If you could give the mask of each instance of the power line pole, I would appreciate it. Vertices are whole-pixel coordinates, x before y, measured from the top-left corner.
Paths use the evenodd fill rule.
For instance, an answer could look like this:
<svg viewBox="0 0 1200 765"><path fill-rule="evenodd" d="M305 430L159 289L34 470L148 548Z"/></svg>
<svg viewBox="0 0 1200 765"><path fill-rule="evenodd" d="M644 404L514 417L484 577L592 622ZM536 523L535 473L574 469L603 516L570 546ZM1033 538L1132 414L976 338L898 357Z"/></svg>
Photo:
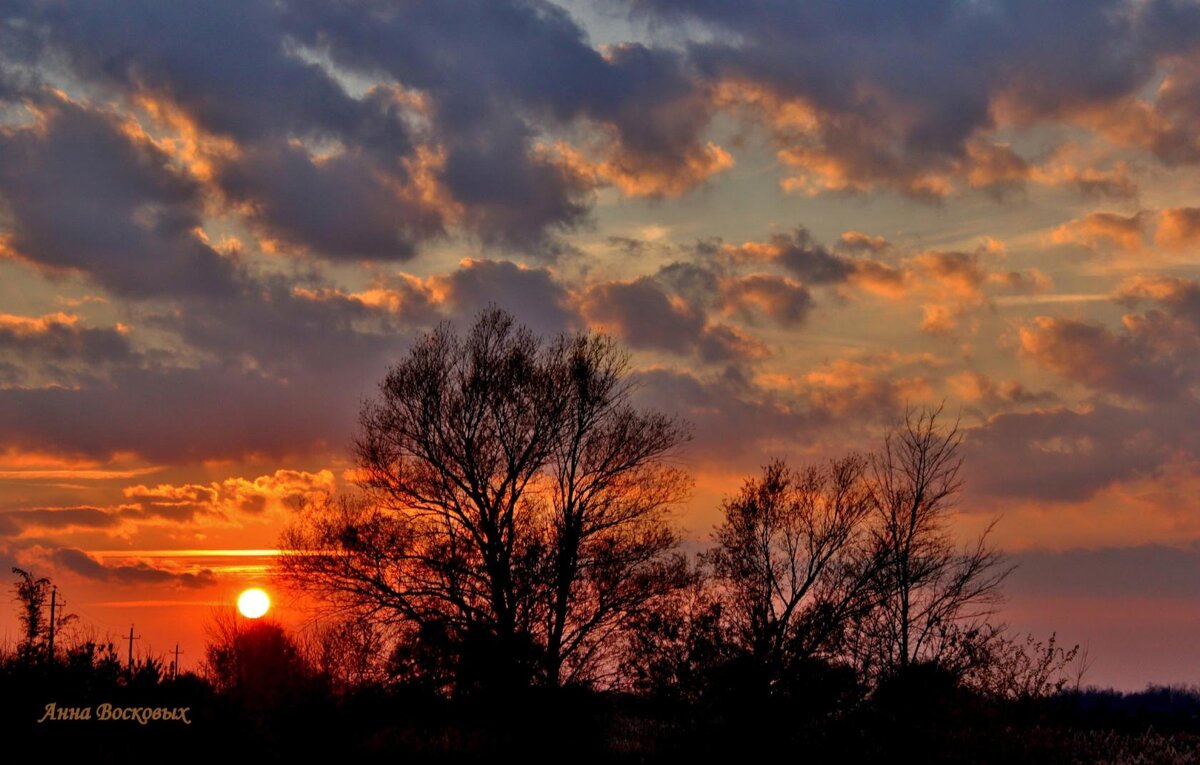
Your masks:
<svg viewBox="0 0 1200 765"><path fill-rule="evenodd" d="M54 662L54 647L56 614L56 606L57 588L55 584L52 589L52 594L50 608L49 633L48 638L48 654L50 662Z"/></svg>
<svg viewBox="0 0 1200 765"><path fill-rule="evenodd" d="M128 640L128 670L132 675L133 665L133 641L140 638L140 636L134 636L134 626L131 624Z"/></svg>
<svg viewBox="0 0 1200 765"><path fill-rule="evenodd" d="M178 675L179 661L179 657L182 652L179 647L179 643L176 643L174 654L175 658L172 669L172 678L176 679Z"/></svg>

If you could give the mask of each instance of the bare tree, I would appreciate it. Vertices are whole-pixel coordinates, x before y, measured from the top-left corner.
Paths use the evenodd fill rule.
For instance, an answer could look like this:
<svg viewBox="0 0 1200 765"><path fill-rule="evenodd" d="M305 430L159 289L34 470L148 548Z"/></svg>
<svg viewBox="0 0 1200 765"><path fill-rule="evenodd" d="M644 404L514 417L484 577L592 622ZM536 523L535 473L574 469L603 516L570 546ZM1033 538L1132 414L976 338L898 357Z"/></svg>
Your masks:
<svg viewBox="0 0 1200 765"><path fill-rule="evenodd" d="M342 692L383 680L386 672L385 637L375 622L362 620L342 620L328 623L317 623L301 636L300 646L309 663L326 679L334 690Z"/></svg>
<svg viewBox="0 0 1200 765"><path fill-rule="evenodd" d="M763 666L783 668L792 659L831 655L850 616L870 604L871 552L866 543L866 521L871 511L871 496L865 477L866 459L853 454L796 472L779 459L765 467L760 478L747 480L738 495L723 504L724 519L716 532L717 545L710 555L721 593L728 602L737 642Z"/></svg>
<svg viewBox="0 0 1200 765"><path fill-rule="evenodd" d="M474 652L499 684L593 679L601 673L609 638L659 593L673 586L676 538L666 514L686 494L687 477L669 463L674 451L688 436L684 425L660 414L639 412L631 406L626 357L608 338L581 333L543 342L498 308L483 312L464 338L444 324L415 344L408 356L388 370L377 398L363 405L355 451L362 497L336 499L308 510L284 536L283 575L347 609L398 627L411 639L443 643L462 653Z"/></svg>
<svg viewBox="0 0 1200 765"><path fill-rule="evenodd" d="M876 579L876 606L860 624L858 652L868 672L893 673L916 663L929 662L953 665L956 652L970 651L972 635L984 640L990 631L987 622L1001 599L1000 586L1012 569L987 539L994 523L966 548L957 547L948 524L961 489L962 435L956 424L946 428L939 420L943 407L906 413L903 422L887 433L881 450L872 458L870 468L874 509L873 535L880 565Z"/></svg>
<svg viewBox="0 0 1200 765"><path fill-rule="evenodd" d="M1078 644L1070 648L1059 645L1056 634L1052 633L1046 641L1038 640L1031 633L1021 637L1010 636L1003 627L992 627L982 640L971 641L977 650L966 652L957 673L968 686L996 698L1015 699L1043 698L1062 693L1072 684L1072 670L1079 668L1081 648Z"/></svg>

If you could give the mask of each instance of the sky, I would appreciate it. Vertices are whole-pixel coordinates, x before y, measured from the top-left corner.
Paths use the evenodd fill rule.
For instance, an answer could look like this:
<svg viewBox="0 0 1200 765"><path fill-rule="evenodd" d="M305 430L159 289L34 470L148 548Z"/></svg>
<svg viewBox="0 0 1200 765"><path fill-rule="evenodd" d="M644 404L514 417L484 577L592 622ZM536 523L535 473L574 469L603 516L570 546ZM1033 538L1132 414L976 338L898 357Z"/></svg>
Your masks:
<svg viewBox="0 0 1200 765"><path fill-rule="evenodd" d="M943 404L964 430L965 485L953 531L966 541L996 519L993 537L1016 565L1001 618L1016 631L1088 646L1091 684L1200 683L1200 223L1200 4L1178 0L809 0L666 0L391 2L260 0L6 1L0 9L0 563L53 577L72 611L99 636L139 633L135 651L164 654L180 643L185 667L200 661L205 620L247 585L263 583L279 534L296 506L348 485L357 409L413 339L443 320L462 326L493 301L544 336L583 328L615 334L630 351L639 404L678 414L694 427L684 460L696 486L677 518L689 540L706 541L723 498L774 456L799 465L874 445L906 407ZM299 624L301 606L278 591L276 613ZM0 628L13 641L16 621L6 612Z"/></svg>

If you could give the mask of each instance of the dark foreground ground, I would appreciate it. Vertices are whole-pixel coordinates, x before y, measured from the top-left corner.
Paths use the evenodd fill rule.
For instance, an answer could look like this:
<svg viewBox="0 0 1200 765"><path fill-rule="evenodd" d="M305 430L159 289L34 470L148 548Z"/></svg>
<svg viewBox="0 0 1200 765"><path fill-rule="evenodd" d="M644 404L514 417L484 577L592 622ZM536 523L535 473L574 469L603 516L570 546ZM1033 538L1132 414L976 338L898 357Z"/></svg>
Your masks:
<svg viewBox="0 0 1200 765"><path fill-rule="evenodd" d="M421 690L370 688L340 694L313 682L302 687L283 676L255 690L217 692L203 679L191 674L175 679L73 671L69 666L8 666L0 677L0 728L9 754L19 745L29 761L66 762L493 762L497 755L512 754L530 761L586 762L769 761L788 751L800 762L871 761L901 757L925 762L1200 763L1200 691L1157 687L1135 694L1090 690L1021 701L988 700L935 677L912 678L857 700L817 704L811 699L831 697L815 692L767 702L717 695L689 702L577 691L531 692L448 700ZM180 712L150 712L148 721L102 719L101 703L113 710L187 710L185 723ZM91 719L52 719L80 715L91 709ZM119 712L112 716L146 716L146 712ZM46 707L53 702L55 713L47 718Z"/></svg>

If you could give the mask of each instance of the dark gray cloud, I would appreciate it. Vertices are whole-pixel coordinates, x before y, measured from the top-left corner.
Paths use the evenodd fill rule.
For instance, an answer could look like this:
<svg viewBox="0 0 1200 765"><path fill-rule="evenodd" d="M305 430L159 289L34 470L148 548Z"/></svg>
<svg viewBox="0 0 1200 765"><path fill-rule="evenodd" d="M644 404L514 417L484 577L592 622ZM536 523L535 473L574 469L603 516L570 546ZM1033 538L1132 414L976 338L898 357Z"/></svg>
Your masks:
<svg viewBox="0 0 1200 765"><path fill-rule="evenodd" d="M1200 376L1200 285L1191 280L1165 277L1134 279L1116 297L1128 306L1149 303L1153 306L1143 313L1126 315L1119 329L1113 330L1100 323L1064 318L1039 317L1021 330L1021 349L1025 355L1066 378L1098 392L1118 394L1147 402L1178 400L1195 401L1194 383Z"/></svg>
<svg viewBox="0 0 1200 765"><path fill-rule="evenodd" d="M816 241L804 227L798 227L790 234L779 234L771 237L767 245L775 262L807 283L816 284L827 284L845 282L854 272L854 262L850 259L834 253Z"/></svg>
<svg viewBox="0 0 1200 765"><path fill-rule="evenodd" d="M110 366L130 363L138 358L126 334L115 328L98 328L82 326L76 317L64 314L53 314L42 317L26 317L0 315L0 376L9 385L57 384L72 385L103 378L104 373Z"/></svg>
<svg viewBox="0 0 1200 765"><path fill-rule="evenodd" d="M822 390L797 379L795 389L774 389L762 386L734 363L715 373L697 373L660 368L637 371L633 376L639 404L680 416L694 425L694 442L688 446L688 458L726 469L750 470L777 456L800 461L808 460L823 445L833 455L856 445L870 449L898 411L903 411L903 395L892 380L892 370L882 369L835 390Z"/></svg>
<svg viewBox="0 0 1200 765"><path fill-rule="evenodd" d="M197 184L171 167L168 156L149 143L133 141L122 129L116 116L48 95L37 102L40 124L0 133L0 205L5 210L13 250L25 259L48 268L81 270L113 293L134 297L170 295L229 295L235 291L237 265L210 248L194 231L201 223L201 192Z"/></svg>
<svg viewBox="0 0 1200 765"><path fill-rule="evenodd" d="M444 234L450 218L487 244L553 255L564 248L555 235L585 222L598 176L538 146L546 129L583 130L594 137L607 179L646 194L679 193L704 181L709 150L702 137L713 109L707 95L678 51L627 44L602 54L563 10L538 0L481 0L451 5L429 2L403 4L243 1L156 3L147 1L64 4L17 0L3 9L5 48L0 63L63 68L93 91L121 99L145 99L177 110L207 133L231 140L234 148L217 156L215 183L230 199L242 202L262 229L331 258L401 259L411 257L421 243ZM430 199L431 182L445 190L444 199Z"/></svg>
<svg viewBox="0 0 1200 765"><path fill-rule="evenodd" d="M702 376L686 372L664 369L638 371L633 376L638 404L682 417L694 426L694 442L688 446L688 458L726 466L754 467L764 456L780 456L780 444L796 437L824 419L824 414L805 411L792 398L756 389L733 367L723 374Z"/></svg>
<svg viewBox="0 0 1200 765"><path fill-rule="evenodd" d="M308 453L319 448L348 446L358 399L384 370L381 359L379 373L340 387L321 374L287 380L232 368L158 369L126 368L113 373L110 384L73 389L58 387L0 390L0 441L6 446L35 451L106 458L120 451L138 453L150 461L179 462L257 454L277 456Z"/></svg>
<svg viewBox="0 0 1200 765"><path fill-rule="evenodd" d="M1200 373L1196 353L1200 348L1200 337L1192 327L1183 328L1158 311L1141 316L1132 316L1124 328L1115 332L1100 323L1063 318L1041 317L1030 327L1022 331L1022 352L1027 356L1064 377L1094 390L1150 401L1192 396L1191 388Z"/></svg>
<svg viewBox="0 0 1200 765"><path fill-rule="evenodd" d="M507 310L537 333L551 335L579 328L582 322L569 303L567 290L545 268L524 268L508 261L474 260L465 262L460 268L439 280L447 289L446 299L459 315L469 322L480 311L493 303Z"/></svg>
<svg viewBox="0 0 1200 765"><path fill-rule="evenodd" d="M811 293L804 285L775 276L759 274L732 280L726 289L724 298L726 305L752 320L758 312L767 315L784 327L794 327L803 323L814 303Z"/></svg>
<svg viewBox="0 0 1200 765"><path fill-rule="evenodd" d="M1200 595L1200 547L1193 545L1181 548L1153 545L1055 551L1028 551L1011 554L1010 560L1018 566L1006 582L1005 589L1013 595L1079 597L1083 596L1168 598L1197 599Z"/></svg>
<svg viewBox="0 0 1200 765"><path fill-rule="evenodd" d="M1154 106L1158 123L1129 124L1120 139L1140 145L1167 161L1200 161L1196 127L1195 66L1189 58L1200 41L1200 6L1180 1L1083 0L1049 3L1002 0L967 3L941 0L895 3L872 0L765 1L732 3L673 0L616 0L638 16L674 23L684 19L708 28L709 38L688 45L689 57L709 81L748 84L761 96L804 103L817 119L812 130L781 121L776 126L776 139L785 151L792 151L797 165L836 166L831 182L853 189L883 183L917 195L941 194L930 178L971 169L980 157L994 156L1001 147L978 139L996 128L996 105L1003 102L1004 118L1021 125L1062 117L1105 131L1133 114L1123 103L1151 84L1163 63L1174 69L1173 87L1161 94ZM1095 115L1108 110L1119 115L1106 126L1095 121Z"/></svg>
<svg viewBox="0 0 1200 765"><path fill-rule="evenodd" d="M667 293L650 277L643 277L631 282L614 282L601 284L590 290L585 300L584 310L591 320L624 339L628 344L636 348L662 349L684 354L692 349L704 330L706 322L704 314L685 304L673 303Z"/></svg>
<svg viewBox="0 0 1200 765"><path fill-rule="evenodd" d="M719 288L717 283L701 278L702 271L677 262L663 269L658 276L647 276L628 282L618 281L601 283L590 288L582 298L582 311L592 324L620 338L631 347L652 350L659 350L680 355L695 355L706 363L724 363L745 361L766 354L765 348L729 325L709 320L707 304L719 297L706 291ZM681 289L673 295L669 287L672 282Z"/></svg>
<svg viewBox="0 0 1200 765"><path fill-rule="evenodd" d="M33 528L59 530L71 527L93 529L104 529L116 527L120 521L118 514L99 507L89 506L56 508L31 508L0 513L0 530L7 528L10 535L27 528Z"/></svg>
<svg viewBox="0 0 1200 765"><path fill-rule="evenodd" d="M1147 303L1155 304L1172 316L1200 330L1200 282L1190 279L1175 277L1153 277L1151 278L1138 278L1124 285L1117 295L1118 301L1126 305L1133 306L1143 305Z"/></svg>
<svg viewBox="0 0 1200 765"><path fill-rule="evenodd" d="M210 586L216 582L216 575L209 569L202 569L197 572L177 572L160 569L143 562L111 564L105 563L79 549L63 547L51 552L51 560L56 564L80 576L97 581L115 584L135 586L158 585L164 584L190 588Z"/></svg>
<svg viewBox="0 0 1200 765"><path fill-rule="evenodd" d="M1028 358L1089 390L1094 397L1083 407L995 415L968 435L971 488L999 496L1017 496L1077 502L1121 481L1158 475L1173 457L1200 458L1200 438L1189 424L1200 417L1200 404L1193 386L1200 372L1196 360L1200 342L1200 288L1191 280L1172 278L1135 279L1119 294L1119 299L1131 305L1150 303L1154 306L1142 314L1127 314L1118 330L1099 323L1063 318L1039 317L1020 331L1021 351Z"/></svg>
<svg viewBox="0 0 1200 765"><path fill-rule="evenodd" d="M1179 453L1200 455L1200 439L1188 424L1200 415L1200 409L1193 404L1156 407L1142 410L1107 404L1097 404L1078 410L1061 407L1044 411L999 414L967 433L966 448L967 485L970 491L994 497L1016 497L1051 501L1076 502L1089 499L1102 489L1126 481L1155 476Z"/></svg>
<svg viewBox="0 0 1200 765"><path fill-rule="evenodd" d="M416 254L415 242L433 237L445 231L441 214L432 208L400 203L391 185L394 179L379 167L374 159L360 150L352 150L318 161L304 149L279 143L246 148L237 160L222 164L216 178L229 198L248 204L251 218L271 235L328 256L374 260L409 258Z"/></svg>

